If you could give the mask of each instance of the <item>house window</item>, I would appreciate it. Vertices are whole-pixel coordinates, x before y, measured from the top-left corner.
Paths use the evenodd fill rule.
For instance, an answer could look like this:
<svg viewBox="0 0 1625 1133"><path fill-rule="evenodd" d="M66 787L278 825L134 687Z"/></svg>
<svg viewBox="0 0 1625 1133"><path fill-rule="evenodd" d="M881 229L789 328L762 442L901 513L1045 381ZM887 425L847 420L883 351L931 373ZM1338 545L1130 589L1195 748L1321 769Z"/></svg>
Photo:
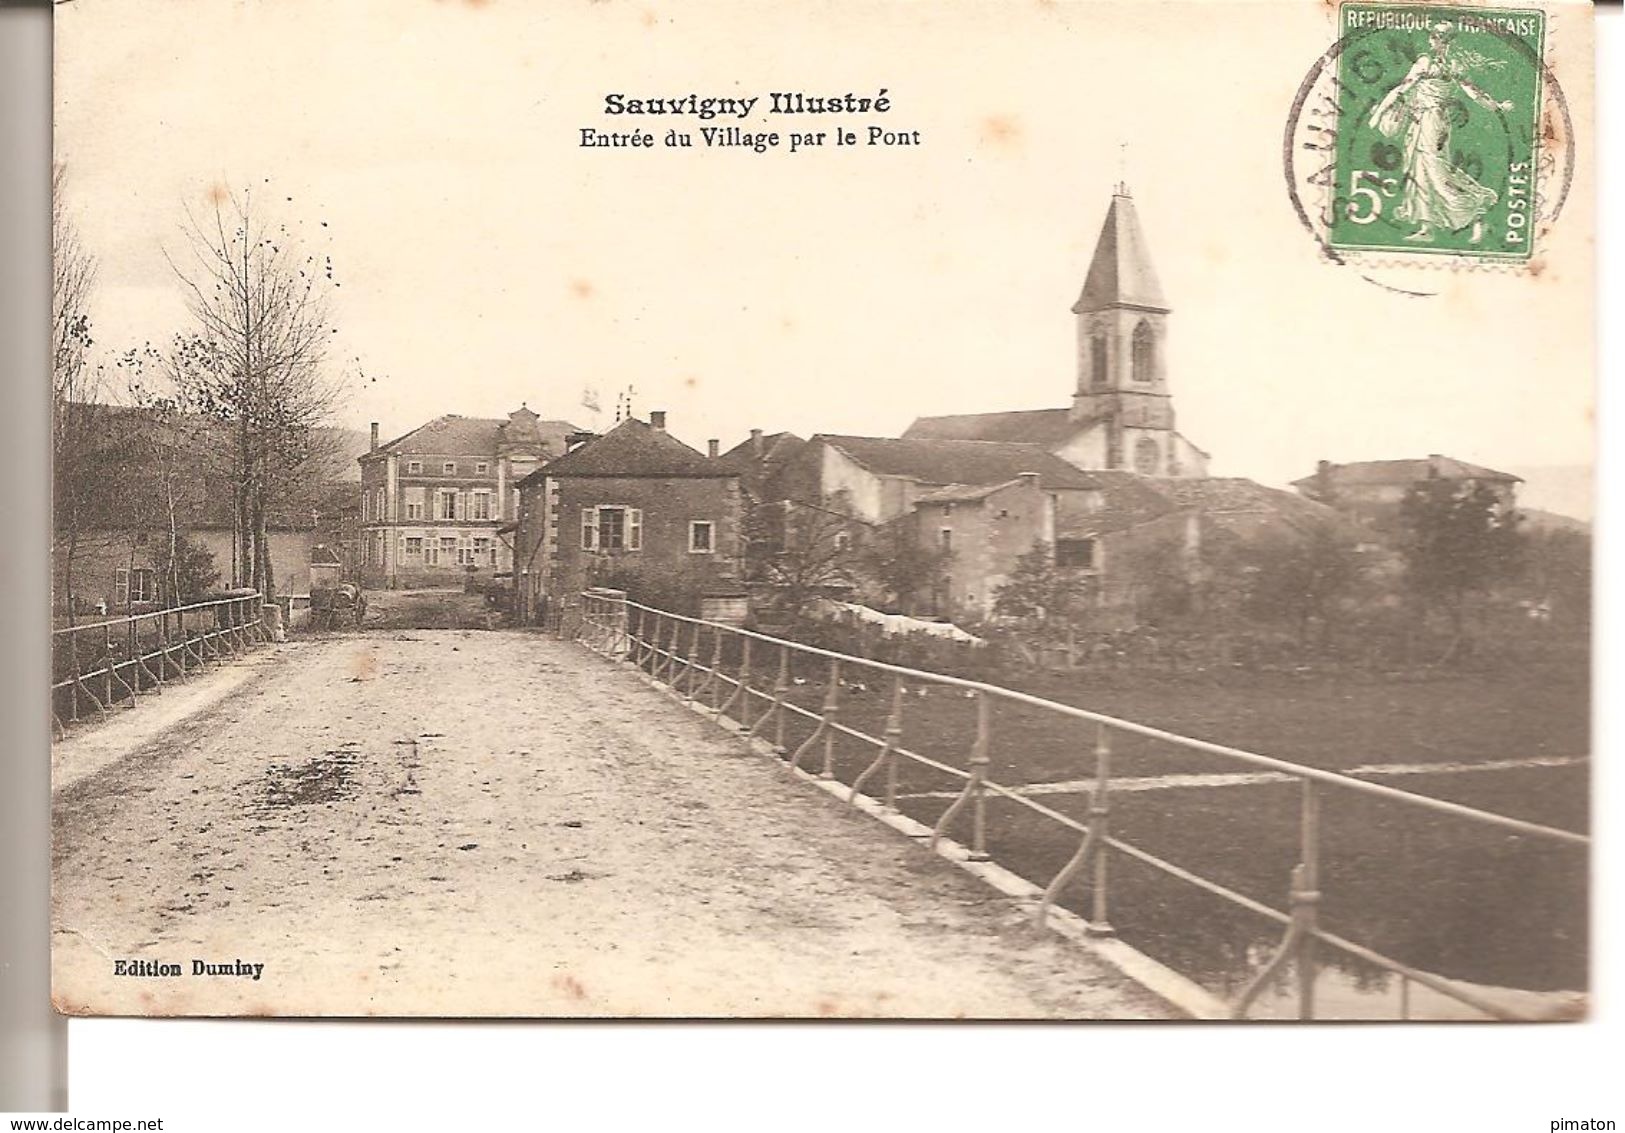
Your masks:
<svg viewBox="0 0 1625 1133"><path fill-rule="evenodd" d="M455 462L443 462L442 470L444 475L455 475L457 471L457 466Z"/></svg>
<svg viewBox="0 0 1625 1133"><path fill-rule="evenodd" d="M424 553L424 538L416 536L407 536L404 541L406 558L421 558Z"/></svg>
<svg viewBox="0 0 1625 1133"><path fill-rule="evenodd" d="M421 520L425 518L424 512L425 506L425 489L420 486L415 487L407 487L405 491L405 511L407 520Z"/></svg>
<svg viewBox="0 0 1625 1133"><path fill-rule="evenodd" d="M1132 372L1133 380L1138 383L1151 383L1154 377L1154 345L1153 334L1149 323L1141 321L1134 332L1132 340Z"/></svg>
<svg viewBox="0 0 1625 1133"><path fill-rule="evenodd" d="M472 494L471 505L471 519L478 521L491 519L491 494L487 491L477 491Z"/></svg>
<svg viewBox="0 0 1625 1133"><path fill-rule="evenodd" d="M691 521L689 525L689 552L694 553L712 554L715 550L714 539L714 525L712 521Z"/></svg>
<svg viewBox="0 0 1625 1133"><path fill-rule="evenodd" d="M408 474L415 475L421 474L423 470L423 463L418 460L414 460L407 463Z"/></svg>
<svg viewBox="0 0 1625 1133"><path fill-rule="evenodd" d="M458 518L457 510L457 493L453 490L442 490L438 495L438 501L435 518L443 520L454 520Z"/></svg>
<svg viewBox="0 0 1625 1133"><path fill-rule="evenodd" d="M496 558L491 538L486 537L474 537L473 542L473 561L475 565L486 566L496 566Z"/></svg>
<svg viewBox="0 0 1625 1133"><path fill-rule="evenodd" d="M476 462L476 475L486 475L489 471L489 464L486 462Z"/></svg>
<svg viewBox="0 0 1625 1133"><path fill-rule="evenodd" d="M939 550L943 552L951 552L952 548L952 539L953 533L952 529L947 527L939 529Z"/></svg>
<svg viewBox="0 0 1625 1133"><path fill-rule="evenodd" d="M459 566L470 566L475 565L474 549L472 542L465 538L457 542L457 562Z"/></svg>
<svg viewBox="0 0 1625 1133"><path fill-rule="evenodd" d="M581 548L587 550L610 551L626 550L633 551L641 550L642 523L642 510L617 506L601 506L584 508L581 517Z"/></svg>
<svg viewBox="0 0 1625 1133"><path fill-rule="evenodd" d="M1090 370L1093 384L1098 387L1108 385L1107 360L1107 346L1105 336L1097 331L1090 338Z"/></svg>
<svg viewBox="0 0 1625 1133"><path fill-rule="evenodd" d="M431 537L424 540L424 557L425 565L432 566L438 565L439 558L438 553L438 545L435 539Z"/></svg>
<svg viewBox="0 0 1625 1133"><path fill-rule="evenodd" d="M1078 538L1076 539L1058 539L1055 545L1055 563L1058 568L1090 570L1096 568L1096 541L1092 538Z"/></svg>
<svg viewBox="0 0 1625 1133"><path fill-rule="evenodd" d="M458 540L453 536L443 536L438 539L439 547L439 556L449 564L458 561Z"/></svg>
<svg viewBox="0 0 1625 1133"><path fill-rule="evenodd" d="M851 533L845 530L839 530L834 537L834 545L837 551L843 552L849 549L852 542Z"/></svg>

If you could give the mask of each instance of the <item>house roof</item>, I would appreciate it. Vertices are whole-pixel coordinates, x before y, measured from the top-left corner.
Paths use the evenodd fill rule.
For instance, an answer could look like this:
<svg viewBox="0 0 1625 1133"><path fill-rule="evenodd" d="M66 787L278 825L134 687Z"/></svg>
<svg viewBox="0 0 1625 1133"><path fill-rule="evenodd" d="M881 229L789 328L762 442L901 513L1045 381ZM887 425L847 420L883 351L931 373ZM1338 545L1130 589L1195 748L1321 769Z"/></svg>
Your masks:
<svg viewBox="0 0 1625 1133"><path fill-rule="evenodd" d="M826 443L875 474L901 477L937 486L1001 484L1028 472L1038 472L1042 488L1051 489L1094 487L1090 477L1038 445L987 441L949 440L930 438L882 438L819 434L812 439Z"/></svg>
<svg viewBox="0 0 1625 1133"><path fill-rule="evenodd" d="M1134 527L1176 512L1181 507L1157 488L1157 482L1131 472L1111 470L1091 470L1087 474L1094 482L1099 493L1097 509L1080 515L1068 508L1057 513L1057 538L1080 538L1106 534Z"/></svg>
<svg viewBox="0 0 1625 1133"><path fill-rule="evenodd" d="M665 432L635 418L628 418L608 432L553 460L520 481L521 486L543 477L682 478L731 478L739 476L737 471L705 456Z"/></svg>
<svg viewBox="0 0 1625 1133"><path fill-rule="evenodd" d="M1101 310L1113 306L1124 305L1166 312L1168 307L1154 269L1132 199L1123 187L1112 199L1081 293L1072 310L1077 313Z"/></svg>
<svg viewBox="0 0 1625 1133"><path fill-rule="evenodd" d="M363 453L362 460L390 453L405 455L495 456L504 438L504 431L515 423L514 418L494 419L465 417L455 414L444 414L381 446L376 451ZM536 435L547 452L563 453L566 435L580 430L568 421L535 419ZM529 438L517 437L510 439L523 440ZM519 411L530 417L528 411Z"/></svg>
<svg viewBox="0 0 1625 1133"><path fill-rule="evenodd" d="M777 463L792 457L807 442L796 434L786 431L762 435L760 442L760 453L758 457L755 437L749 437L725 452L719 459L737 471L744 471L747 467L759 462Z"/></svg>
<svg viewBox="0 0 1625 1133"><path fill-rule="evenodd" d="M1155 482L1157 489L1176 504L1212 514L1278 514L1292 521L1326 522L1338 516L1333 509L1295 494L1242 478L1203 478L1199 479L1160 479Z"/></svg>
<svg viewBox="0 0 1625 1133"><path fill-rule="evenodd" d="M999 483L984 485L955 484L933 489L919 495L916 499L916 504L938 504L979 502L1003 489L1020 482L1013 479Z"/></svg>
<svg viewBox="0 0 1625 1133"><path fill-rule="evenodd" d="M1435 477L1454 480L1478 480L1509 483L1523 482L1521 477L1445 456L1436 455L1422 458L1357 462L1330 465L1328 469L1333 485L1409 485ZM1292 481L1294 487L1313 488L1318 482L1318 473Z"/></svg>
<svg viewBox="0 0 1625 1133"><path fill-rule="evenodd" d="M904 438L925 438L1013 442L1049 446L1060 443L1075 434L1086 423L1073 420L1069 408L1045 409L925 417L917 418L903 434Z"/></svg>

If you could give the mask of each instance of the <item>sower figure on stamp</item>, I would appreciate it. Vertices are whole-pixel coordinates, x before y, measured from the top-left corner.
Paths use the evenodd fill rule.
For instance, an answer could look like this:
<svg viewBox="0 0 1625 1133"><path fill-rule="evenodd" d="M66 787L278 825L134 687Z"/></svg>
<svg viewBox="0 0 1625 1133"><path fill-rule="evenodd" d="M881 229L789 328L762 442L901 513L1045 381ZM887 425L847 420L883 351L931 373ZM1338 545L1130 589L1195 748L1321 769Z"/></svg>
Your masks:
<svg viewBox="0 0 1625 1133"><path fill-rule="evenodd" d="M1496 191L1480 184L1451 160L1451 103L1458 90L1490 110L1512 110L1511 101L1496 101L1467 78L1467 70L1477 66L1494 67L1502 64L1451 44L1450 24L1440 22L1429 33L1429 50L1418 57L1405 78L1385 95L1372 111L1368 123L1386 137L1403 139L1404 183L1401 199L1394 214L1397 219L1415 222L1418 228L1405 239L1415 242L1431 242L1436 226L1452 232L1471 225L1470 241L1476 244L1483 239L1483 218L1498 199Z"/></svg>

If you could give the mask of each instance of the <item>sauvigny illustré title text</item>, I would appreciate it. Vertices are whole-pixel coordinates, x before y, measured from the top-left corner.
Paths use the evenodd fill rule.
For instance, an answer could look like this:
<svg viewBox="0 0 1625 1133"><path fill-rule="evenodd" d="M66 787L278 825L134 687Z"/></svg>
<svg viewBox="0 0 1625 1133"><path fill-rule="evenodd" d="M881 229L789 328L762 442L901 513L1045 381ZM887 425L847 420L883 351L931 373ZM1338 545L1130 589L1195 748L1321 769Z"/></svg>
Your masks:
<svg viewBox="0 0 1625 1133"><path fill-rule="evenodd" d="M817 116L887 114L893 108L887 89L881 88L873 97L852 92L834 94L776 91L750 96L704 96L697 94L649 96L612 92L604 96L602 112L607 116L639 119L614 129L581 127L579 145L584 148L653 149L658 146L673 148L734 148L760 153L781 149L794 153L813 148L920 146L921 131L871 123L828 122ZM794 130L756 129L737 124L748 120L759 108L764 114L799 116ZM672 116L692 118L709 124L693 129L671 126L657 134L659 123L644 126L643 117L663 118Z"/></svg>

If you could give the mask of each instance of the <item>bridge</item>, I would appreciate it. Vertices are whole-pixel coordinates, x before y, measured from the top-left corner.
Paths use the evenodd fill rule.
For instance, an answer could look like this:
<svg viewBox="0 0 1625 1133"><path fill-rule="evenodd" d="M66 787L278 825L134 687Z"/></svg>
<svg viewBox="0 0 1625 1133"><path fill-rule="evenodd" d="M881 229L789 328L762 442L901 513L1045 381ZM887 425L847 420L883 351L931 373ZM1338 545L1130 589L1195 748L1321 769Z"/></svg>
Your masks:
<svg viewBox="0 0 1625 1133"><path fill-rule="evenodd" d="M56 745L54 962L59 1006L70 1012L269 1015L1171 1017L1170 1004L1059 935L1037 931L1017 903L828 794L796 781L633 673L572 642L531 633L408 629L266 643L70 733ZM114 975L117 961L193 962L265 964L258 974L176 978Z"/></svg>
<svg viewBox="0 0 1625 1133"><path fill-rule="evenodd" d="M1584 878L1586 836L1279 759L1211 744L986 684L860 659L635 605L614 592L589 594L562 635L461 629L384 628L229 651L210 672L141 705L69 734L56 746L56 961L64 1010L155 1013L1164 1018L1316 1014L1335 952L1385 976L1395 989L1390 1016L1555 1018L1576 1006L1441 978L1320 924L1322 810L1351 796L1490 831L1552 851ZM1296 784L1298 845L1278 903L1213 880L1205 862L1173 863L1112 830L1113 784L1136 791L1152 782L1113 771L1113 749L1137 738L1240 769L1216 779ZM1224 902L1277 933L1238 986L1215 994L1115 937L1112 909L1161 903L1137 881L1112 883L1112 860ZM992 731L1012 729L1018 709L1074 728L1087 779L1026 787L995 781ZM258 975L190 980L114 975L118 962L177 957L230 969L264 963ZM910 734L933 722L964 739L956 756L928 754ZM143 654L140 645L102 662L116 674ZM232 616L230 639L262 636ZM1046 804L1063 787L1086 805Z"/></svg>

